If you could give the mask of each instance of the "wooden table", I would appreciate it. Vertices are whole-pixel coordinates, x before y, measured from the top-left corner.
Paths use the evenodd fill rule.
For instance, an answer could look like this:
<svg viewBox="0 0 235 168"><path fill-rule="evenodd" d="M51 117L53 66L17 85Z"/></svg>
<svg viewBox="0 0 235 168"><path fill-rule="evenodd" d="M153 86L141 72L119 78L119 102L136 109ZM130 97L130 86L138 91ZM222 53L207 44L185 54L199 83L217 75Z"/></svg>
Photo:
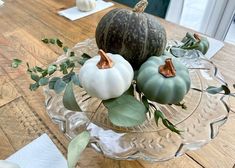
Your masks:
<svg viewBox="0 0 235 168"><path fill-rule="evenodd" d="M44 107L44 98L42 90L34 92L29 91L28 86L30 79L26 73L26 69L23 65L17 70L10 67L12 59L17 58L28 61L32 65L45 66L56 60L60 52L56 47L44 45L40 40L44 37L58 37L69 46L71 46L88 38L94 37L95 30L96 26L103 15L113 8L111 8L90 16L73 22L57 15L57 11L63 8L67 8L74 5L74 1L62 0L5 0L5 6L0 9L0 159L6 158L39 136L43 133L47 133L53 140L60 150L65 154L68 141L65 137L59 130L57 126L52 123L47 114ZM232 168L235 163L235 117L232 113L227 123L222 127L219 135L212 142L201 149L193 152L189 152L184 156L165 162L152 164L142 161L117 161L106 158L90 149L86 149L85 153L82 156L79 165L82 168L88 167L97 168L163 168L168 167L181 168L185 167L190 168L208 167L213 168ZM225 47L212 59L221 70L226 80L230 84L235 83L234 77L235 75L235 46L225 43ZM165 21L160 20L167 30L168 39L181 39L185 34L189 30Z"/></svg>

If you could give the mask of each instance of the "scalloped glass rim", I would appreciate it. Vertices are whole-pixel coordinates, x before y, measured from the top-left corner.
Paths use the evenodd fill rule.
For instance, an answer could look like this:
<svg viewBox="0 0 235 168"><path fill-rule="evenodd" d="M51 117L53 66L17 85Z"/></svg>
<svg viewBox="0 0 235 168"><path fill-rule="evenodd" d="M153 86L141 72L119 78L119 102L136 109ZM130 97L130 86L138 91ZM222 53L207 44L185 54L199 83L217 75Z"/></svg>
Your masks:
<svg viewBox="0 0 235 168"><path fill-rule="evenodd" d="M211 139L215 138L219 131L219 127L225 123L229 114L229 108L227 104L228 96L216 95L211 95L205 92L199 92L192 89L185 98L186 105L188 106L188 110L183 110L179 107L166 105L157 105L164 113L173 124L177 125L177 128L183 131L180 136L167 129L161 124L157 128L152 115L148 115L148 120L140 126L129 128L122 128L112 125L107 118L107 111L99 99L89 97L81 88L75 88L76 99L84 112L76 112L70 111L64 108L62 102L62 94L58 95L47 87L44 88L46 107L48 113L53 122L57 123L62 131L70 138L74 137L86 127L87 123L92 138L90 142L90 147L101 153L107 157L115 159L128 160L134 160L139 159L154 162L168 160L181 155L190 150L195 150L210 142ZM225 83L217 67L210 61L203 57L201 53L195 50L185 52L184 56L179 58L190 70L190 74L192 81L192 88L197 88L203 90L210 86L220 86ZM86 41L77 44L72 50L78 59L84 52L94 57L98 50L94 39L87 39ZM68 56L63 55L55 62L58 64ZM177 45L180 42L170 41L167 46ZM90 123L89 118L96 110L97 112ZM76 69L78 71L81 65L78 65Z"/></svg>

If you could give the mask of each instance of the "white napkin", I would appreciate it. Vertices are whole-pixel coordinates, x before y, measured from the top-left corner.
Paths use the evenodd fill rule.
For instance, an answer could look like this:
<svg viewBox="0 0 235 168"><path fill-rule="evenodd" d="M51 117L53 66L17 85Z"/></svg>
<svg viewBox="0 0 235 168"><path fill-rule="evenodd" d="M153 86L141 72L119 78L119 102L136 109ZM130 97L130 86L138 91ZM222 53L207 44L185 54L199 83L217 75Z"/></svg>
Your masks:
<svg viewBox="0 0 235 168"><path fill-rule="evenodd" d="M96 8L91 11L87 12L83 12L79 11L77 7L73 7L65 10L59 11L58 14L67 18L73 21L84 17L100 11L105 9L114 5L112 2L106 2L102 0L97 0Z"/></svg>
<svg viewBox="0 0 235 168"><path fill-rule="evenodd" d="M211 59L218 51L224 47L224 43L218 40L208 37L207 38L208 40L210 45L209 48L209 49L205 56L206 58Z"/></svg>
<svg viewBox="0 0 235 168"><path fill-rule="evenodd" d="M4 3L2 0L0 0L0 5L1 7Z"/></svg>
<svg viewBox="0 0 235 168"><path fill-rule="evenodd" d="M6 160L10 162L18 164L21 168L67 168L67 162L61 153L57 148L55 145L48 136L47 134L43 134L43 135L24 147L8 158Z"/></svg>

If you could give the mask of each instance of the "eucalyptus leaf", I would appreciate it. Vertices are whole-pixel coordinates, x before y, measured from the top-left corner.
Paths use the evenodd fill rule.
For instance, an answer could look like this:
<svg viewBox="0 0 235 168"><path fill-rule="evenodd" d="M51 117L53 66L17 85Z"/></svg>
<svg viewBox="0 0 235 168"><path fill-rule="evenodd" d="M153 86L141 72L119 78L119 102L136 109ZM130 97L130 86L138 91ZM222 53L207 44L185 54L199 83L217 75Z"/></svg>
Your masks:
<svg viewBox="0 0 235 168"><path fill-rule="evenodd" d="M82 56L82 58L87 58L88 59L93 58L91 56L85 53L83 53Z"/></svg>
<svg viewBox="0 0 235 168"><path fill-rule="evenodd" d="M84 151L90 140L90 135L88 131L85 131L83 132L78 135L69 143L68 148L67 161L68 159L68 168L75 168L77 163L79 160L81 153Z"/></svg>
<svg viewBox="0 0 235 168"><path fill-rule="evenodd" d="M62 73L64 74L68 74L67 67L68 69L68 66L66 62L64 62L60 64L60 71L64 72Z"/></svg>
<svg viewBox="0 0 235 168"><path fill-rule="evenodd" d="M128 95L134 96L134 87L135 86L131 85L128 90L123 94Z"/></svg>
<svg viewBox="0 0 235 168"><path fill-rule="evenodd" d="M142 96L142 102L145 106L147 110L148 112L149 110L149 106L148 99L144 96Z"/></svg>
<svg viewBox="0 0 235 168"><path fill-rule="evenodd" d="M71 51L73 52L70 52L70 57L71 57L75 56L75 52Z"/></svg>
<svg viewBox="0 0 235 168"><path fill-rule="evenodd" d="M45 38L41 40L43 43L48 44L49 43L49 39L47 38Z"/></svg>
<svg viewBox="0 0 235 168"><path fill-rule="evenodd" d="M54 39L49 39L49 43L54 44L56 43L56 40Z"/></svg>
<svg viewBox="0 0 235 168"><path fill-rule="evenodd" d="M66 86L66 84L61 78L59 79L55 82L54 89L54 91L58 94L62 92L65 88Z"/></svg>
<svg viewBox="0 0 235 168"><path fill-rule="evenodd" d="M63 49L64 52L67 53L69 48L66 46L64 46Z"/></svg>
<svg viewBox="0 0 235 168"><path fill-rule="evenodd" d="M16 68L18 68L21 63L22 65L22 60L17 59L13 59L11 66L11 67Z"/></svg>
<svg viewBox="0 0 235 168"><path fill-rule="evenodd" d="M171 131L176 133L179 134L180 134L180 131L176 129L176 127L167 119L166 118L162 112L158 110L156 110L154 114L156 124L158 127L159 119L163 120L162 121L162 122L166 128L170 129Z"/></svg>
<svg viewBox="0 0 235 168"><path fill-rule="evenodd" d="M47 68L45 71L44 69L41 73L43 77L47 76L48 74Z"/></svg>
<svg viewBox="0 0 235 168"><path fill-rule="evenodd" d="M103 102L105 106L108 110L108 115L110 120L113 124L117 126L128 127L136 126L142 124L146 119L146 112L147 110L145 106L131 95L125 95L125 94L117 98L103 101Z"/></svg>
<svg viewBox="0 0 235 168"><path fill-rule="evenodd" d="M46 77L41 78L38 82L38 83L40 86L44 86L48 84L49 83L49 79Z"/></svg>
<svg viewBox="0 0 235 168"><path fill-rule="evenodd" d="M49 87L50 89L54 89L54 84L55 86L56 81L60 79L59 77L53 77L49 82Z"/></svg>
<svg viewBox="0 0 235 168"><path fill-rule="evenodd" d="M154 112L154 116L157 127L158 125L160 117L161 119L165 119L165 117L161 111L157 110Z"/></svg>
<svg viewBox="0 0 235 168"><path fill-rule="evenodd" d="M217 94L223 91L226 93L224 94L230 94L230 91L227 86L223 85L220 87L209 86L206 90L206 92L210 93L211 94Z"/></svg>
<svg viewBox="0 0 235 168"><path fill-rule="evenodd" d="M78 62L80 65L84 65L86 61L90 59L91 57L92 59L92 57L85 53L83 53L81 57L78 61Z"/></svg>
<svg viewBox="0 0 235 168"><path fill-rule="evenodd" d="M78 74L74 74L72 77L72 80L74 84L80 86L80 82L79 79Z"/></svg>
<svg viewBox="0 0 235 168"><path fill-rule="evenodd" d="M47 73L50 75L54 73L57 69L57 66L55 65L49 65L48 70L47 68Z"/></svg>
<svg viewBox="0 0 235 168"><path fill-rule="evenodd" d="M74 111L82 111L77 103L74 93L73 88L73 83L72 82L68 83L68 84L64 93L63 100L63 104L66 109Z"/></svg>
<svg viewBox="0 0 235 168"><path fill-rule="evenodd" d="M181 131L177 130L176 128L169 120L165 119L161 121L163 122L163 124L169 129L173 132L174 132L178 134L180 134Z"/></svg>
<svg viewBox="0 0 235 168"><path fill-rule="evenodd" d="M72 76L75 75L75 72L72 72L64 76L62 77L64 78L62 78L64 82L68 83L72 80Z"/></svg>
<svg viewBox="0 0 235 168"><path fill-rule="evenodd" d="M210 86L206 89L206 93L207 92L211 94L217 94L223 91L223 88L222 87L218 87Z"/></svg>
<svg viewBox="0 0 235 168"><path fill-rule="evenodd" d="M41 67L35 66L36 71L39 72L43 72L44 71Z"/></svg>
<svg viewBox="0 0 235 168"><path fill-rule="evenodd" d="M40 78L37 74L33 73L31 73L31 79L37 82L41 79Z"/></svg>
<svg viewBox="0 0 235 168"><path fill-rule="evenodd" d="M57 39L56 38L56 42L57 46L62 47L63 47L63 42L61 40Z"/></svg>
<svg viewBox="0 0 235 168"><path fill-rule="evenodd" d="M39 88L39 84L37 83L33 83L35 84L30 84L29 89L32 91L34 91Z"/></svg>

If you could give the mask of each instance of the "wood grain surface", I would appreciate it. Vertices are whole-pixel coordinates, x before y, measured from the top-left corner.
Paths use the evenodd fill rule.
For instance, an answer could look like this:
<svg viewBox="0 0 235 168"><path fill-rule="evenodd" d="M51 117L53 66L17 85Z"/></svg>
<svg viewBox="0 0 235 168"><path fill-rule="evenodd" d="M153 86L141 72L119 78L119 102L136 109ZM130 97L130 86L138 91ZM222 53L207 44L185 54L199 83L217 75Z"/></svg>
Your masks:
<svg viewBox="0 0 235 168"><path fill-rule="evenodd" d="M123 6L117 4L113 7L73 22L56 14L60 10L75 5L75 0L5 0L5 5L0 8L0 159L6 158L42 134L47 133L64 155L66 152L66 148L68 144L68 140L60 131L56 125L52 123L45 110L44 105L44 98L42 90L34 92L29 91L28 86L31 80L27 75L23 65L17 70L10 67L12 59L17 58L27 60L32 65L45 66L56 60L61 52L56 48L52 46L46 46L39 40L45 37L58 37L71 47L77 43L94 36L96 26L103 15L114 8ZM177 168L198 168L202 167L215 168L232 168L235 164L235 118L233 112L229 118L228 122L222 127L219 135L210 143L201 149L196 151L191 151L180 157L166 162L156 163L150 163L143 161L119 161L106 158L91 149L86 149L82 156L78 167L85 168ZM212 59L219 68L230 85L235 82L235 46L225 43L225 47ZM159 19L167 31L168 39L181 39L185 34L189 30L161 19ZM231 99L231 104L235 109L235 101Z"/></svg>

